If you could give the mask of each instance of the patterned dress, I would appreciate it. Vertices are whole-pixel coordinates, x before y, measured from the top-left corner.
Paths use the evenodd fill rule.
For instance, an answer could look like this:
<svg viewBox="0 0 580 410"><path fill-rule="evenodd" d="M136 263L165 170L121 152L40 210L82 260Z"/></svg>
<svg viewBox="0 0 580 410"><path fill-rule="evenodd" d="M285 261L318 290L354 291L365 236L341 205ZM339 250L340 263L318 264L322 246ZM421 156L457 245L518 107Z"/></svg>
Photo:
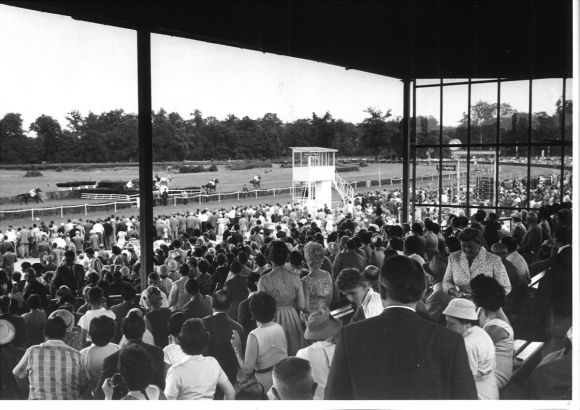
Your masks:
<svg viewBox="0 0 580 410"><path fill-rule="evenodd" d="M315 278L312 276L313 272L303 278L302 281L308 299L306 304L308 313L312 312L319 309L328 309L331 301L332 301L333 285L333 281L331 276L327 271L319 270Z"/></svg>

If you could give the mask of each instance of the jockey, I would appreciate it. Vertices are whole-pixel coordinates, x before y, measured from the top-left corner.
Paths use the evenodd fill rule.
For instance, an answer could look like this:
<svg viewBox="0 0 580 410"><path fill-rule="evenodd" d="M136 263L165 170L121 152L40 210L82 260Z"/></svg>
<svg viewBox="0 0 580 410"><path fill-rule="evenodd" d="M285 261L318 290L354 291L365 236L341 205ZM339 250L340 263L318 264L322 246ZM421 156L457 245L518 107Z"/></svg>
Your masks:
<svg viewBox="0 0 580 410"><path fill-rule="evenodd" d="M259 175L255 175L253 178L254 181L258 181L257 182L261 180L261 177Z"/></svg>
<svg viewBox="0 0 580 410"><path fill-rule="evenodd" d="M29 192L29 194L31 198L35 198L37 194L36 189L31 189Z"/></svg>

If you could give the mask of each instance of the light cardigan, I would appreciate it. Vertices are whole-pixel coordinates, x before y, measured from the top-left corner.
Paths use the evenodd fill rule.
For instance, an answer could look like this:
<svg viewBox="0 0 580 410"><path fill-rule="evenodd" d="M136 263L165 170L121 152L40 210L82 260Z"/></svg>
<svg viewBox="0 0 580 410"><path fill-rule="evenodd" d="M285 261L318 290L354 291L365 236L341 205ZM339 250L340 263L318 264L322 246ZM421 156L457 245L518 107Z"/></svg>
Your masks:
<svg viewBox="0 0 580 410"><path fill-rule="evenodd" d="M470 280L481 274L486 276L495 278L504 289L507 296L511 291L511 285L506 271L500 257L486 251L482 246L479 253L475 258L471 266L469 266L467 257L463 251L459 250L450 254L446 271L442 282L443 290L446 294L452 288L456 286L463 292L471 294Z"/></svg>

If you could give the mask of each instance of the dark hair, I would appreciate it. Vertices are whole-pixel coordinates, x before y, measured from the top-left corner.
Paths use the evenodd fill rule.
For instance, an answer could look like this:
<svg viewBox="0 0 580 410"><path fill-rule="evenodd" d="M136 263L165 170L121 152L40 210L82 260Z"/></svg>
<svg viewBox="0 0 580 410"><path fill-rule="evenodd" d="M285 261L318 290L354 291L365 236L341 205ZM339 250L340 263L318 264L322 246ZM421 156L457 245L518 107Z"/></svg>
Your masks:
<svg viewBox="0 0 580 410"><path fill-rule="evenodd" d="M57 316L55 317L47 319L45 324L44 333L47 338L54 339L63 339L66 333L66 329L67 327L65 322L62 317Z"/></svg>
<svg viewBox="0 0 580 410"><path fill-rule="evenodd" d="M355 239L351 238L352 239L348 239L346 243L346 248L350 250L355 250L357 248Z"/></svg>
<svg viewBox="0 0 580 410"><path fill-rule="evenodd" d="M123 300L126 301L132 302L136 295L136 291L135 290L132 286L128 285L127 285L123 287L121 294Z"/></svg>
<svg viewBox="0 0 580 410"><path fill-rule="evenodd" d="M288 249L284 241L277 239L271 241L268 247L268 252L270 260L272 263L279 266L284 264L286 260L288 253Z"/></svg>
<svg viewBox="0 0 580 410"><path fill-rule="evenodd" d="M143 318L136 312L130 312L122 321L122 330L123 334L128 340L141 339L145 331L145 322Z"/></svg>
<svg viewBox="0 0 580 410"><path fill-rule="evenodd" d="M386 288L386 294L394 300L403 303L408 303L417 302L422 296L426 287L424 271L420 264L416 261L405 256L397 255L385 260L381 272L381 277Z"/></svg>
<svg viewBox="0 0 580 410"><path fill-rule="evenodd" d="M340 271L337 277L336 281L336 285L339 291L347 291L358 287L365 286L366 282L362 273L358 269L354 268L348 268Z"/></svg>
<svg viewBox="0 0 580 410"><path fill-rule="evenodd" d="M189 263L182 263L179 268L179 271L182 276L188 276L190 273L190 268L188 264Z"/></svg>
<svg viewBox="0 0 580 410"><path fill-rule="evenodd" d="M265 292L258 292L251 296L249 304L250 311L255 320L261 323L265 323L270 322L274 319L276 312L276 304L275 300L272 296Z"/></svg>
<svg viewBox="0 0 580 410"><path fill-rule="evenodd" d="M455 237L450 237L446 238L445 242L450 253L461 250L461 245L459 240Z"/></svg>
<svg viewBox="0 0 580 410"><path fill-rule="evenodd" d="M473 228L466 228L458 235L458 239L463 242L467 242L472 240L476 242L482 246L484 242L483 233L481 230Z"/></svg>
<svg viewBox="0 0 580 410"><path fill-rule="evenodd" d="M480 274L471 280L470 283L475 304L480 307L494 312L504 305L505 301L505 289L498 283L496 279Z"/></svg>
<svg viewBox="0 0 580 410"><path fill-rule="evenodd" d="M26 302L28 308L33 309L39 309L41 306L42 300L40 295L36 294L31 294L28 298Z"/></svg>
<svg viewBox="0 0 580 410"><path fill-rule="evenodd" d="M88 303L92 305L94 304L101 303L103 300L103 294L104 294L103 290L99 287L93 287L88 290L87 295Z"/></svg>
<svg viewBox="0 0 580 410"><path fill-rule="evenodd" d="M568 226L559 226L555 229L554 234L554 236L558 242L559 242L563 244L571 244L572 240L572 229Z"/></svg>
<svg viewBox="0 0 580 410"><path fill-rule="evenodd" d="M259 274L252 272L246 278L246 286L250 291L255 292L257 291L257 285L260 278Z"/></svg>
<svg viewBox="0 0 580 410"><path fill-rule="evenodd" d="M266 265L267 261L265 257L260 253L258 253L255 258L255 264L260 267L262 267Z"/></svg>
<svg viewBox="0 0 580 410"><path fill-rule="evenodd" d="M292 265L296 266L300 266L302 262L303 258L301 253L298 251L291 251L289 255L289 261Z"/></svg>
<svg viewBox="0 0 580 410"><path fill-rule="evenodd" d="M242 270L242 265L239 261L235 260L231 263L230 267L230 271L235 275L239 274Z"/></svg>
<svg viewBox="0 0 580 410"><path fill-rule="evenodd" d="M219 290L213 295L212 302L212 306L214 310L223 312L227 311L230 307L231 306L231 302L230 298L227 293L223 290Z"/></svg>
<svg viewBox="0 0 580 410"><path fill-rule="evenodd" d="M135 390L144 391L152 381L155 370L154 360L145 348L137 344L131 344L120 350L118 364L119 373L122 375L128 390Z"/></svg>
<svg viewBox="0 0 580 410"><path fill-rule="evenodd" d="M171 315L169 320L168 325L169 334L173 336L177 337L179 333L181 330L183 323L187 320L187 316L182 312L176 312Z"/></svg>
<svg viewBox="0 0 580 410"><path fill-rule="evenodd" d="M89 334L93 343L98 346L106 346L112 339L115 333L115 320L108 316L102 315L92 319L89 326Z"/></svg>
<svg viewBox="0 0 580 410"><path fill-rule="evenodd" d="M404 249L404 245L405 243L403 239L399 237L394 237L390 239L389 243L389 247L392 249L399 251L403 251Z"/></svg>
<svg viewBox="0 0 580 410"><path fill-rule="evenodd" d="M246 252L242 251L240 251L237 256L238 261L243 265L247 263L248 259L248 255Z"/></svg>
<svg viewBox="0 0 580 410"><path fill-rule="evenodd" d="M420 222L416 222L412 224L411 231L416 234L419 235L423 235L423 227Z"/></svg>
<svg viewBox="0 0 580 410"><path fill-rule="evenodd" d="M186 292L191 296L198 294L200 291L200 286L199 282L195 279L188 279L185 285Z"/></svg>
<svg viewBox="0 0 580 410"><path fill-rule="evenodd" d="M226 263L227 262L227 258L225 254L222 252L221 252L216 255L215 261L218 266L220 266Z"/></svg>
<svg viewBox="0 0 580 410"><path fill-rule="evenodd" d="M65 259L74 261L76 257L75 251L71 250L67 250L64 255L65 257Z"/></svg>
<svg viewBox="0 0 580 410"><path fill-rule="evenodd" d="M281 396L280 399L311 399L313 396L313 382L311 366L309 361L302 358L294 357L288 357L275 364L273 371L273 377L277 382L275 388Z"/></svg>
<svg viewBox="0 0 580 410"><path fill-rule="evenodd" d="M178 337L179 344L183 352L188 355L198 355L203 353L208 347L210 340L210 335L203 324L202 320L198 318L189 319L184 322Z"/></svg>

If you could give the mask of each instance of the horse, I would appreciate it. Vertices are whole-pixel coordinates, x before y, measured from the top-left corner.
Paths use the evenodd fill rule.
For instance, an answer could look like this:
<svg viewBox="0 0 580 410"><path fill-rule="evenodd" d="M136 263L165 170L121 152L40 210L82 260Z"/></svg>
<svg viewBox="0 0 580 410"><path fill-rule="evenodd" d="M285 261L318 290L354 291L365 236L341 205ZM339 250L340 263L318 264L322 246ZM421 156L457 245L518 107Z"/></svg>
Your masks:
<svg viewBox="0 0 580 410"><path fill-rule="evenodd" d="M260 188L261 178L260 176L255 176L251 181L250 179L249 183L252 184L254 189Z"/></svg>
<svg viewBox="0 0 580 410"><path fill-rule="evenodd" d="M27 205L29 200L35 200L37 204L40 202L44 202L40 196L41 188L37 188L33 190L29 192L22 194L17 195L17 199L18 197L21 205L23 202L26 206Z"/></svg>
<svg viewBox="0 0 580 410"><path fill-rule="evenodd" d="M208 193L211 192L215 192L217 188L217 183L218 185L219 181L217 178L213 180L210 180L206 185L202 185L202 188L206 190Z"/></svg>

